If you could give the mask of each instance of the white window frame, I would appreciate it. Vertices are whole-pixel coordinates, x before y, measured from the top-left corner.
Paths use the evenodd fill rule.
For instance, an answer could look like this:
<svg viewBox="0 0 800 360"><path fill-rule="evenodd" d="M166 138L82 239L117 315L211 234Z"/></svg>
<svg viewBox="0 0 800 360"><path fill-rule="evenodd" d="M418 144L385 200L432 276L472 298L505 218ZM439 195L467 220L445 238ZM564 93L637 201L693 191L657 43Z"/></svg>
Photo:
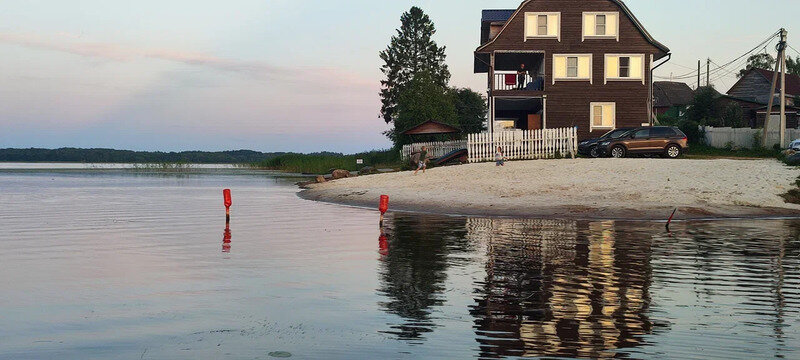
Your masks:
<svg viewBox="0 0 800 360"><path fill-rule="evenodd" d="M590 132L593 132L595 130L611 130L616 129L616 102L590 102L590 118L589 120ZM608 105L612 106L614 116L613 117L611 126L594 126L594 110L596 106L601 106L601 108Z"/></svg>
<svg viewBox="0 0 800 360"><path fill-rule="evenodd" d="M619 43L620 27L620 16L619 12L583 12L581 20L582 34L582 41L585 41L587 39L614 39ZM596 27L596 15L606 15L606 33L608 28L608 15L615 15L616 21L616 34L610 35L586 35L585 22L585 16L595 16L595 29Z"/></svg>
<svg viewBox="0 0 800 360"><path fill-rule="evenodd" d="M524 12L524 24L523 35L524 41L535 39L557 39L560 43L561 39L561 29L562 25L561 12ZM527 32L528 26L528 21L531 16L536 16L537 22L535 25L538 33L538 15L557 15L558 20L557 33L556 35L540 35L528 36Z"/></svg>
<svg viewBox="0 0 800 360"><path fill-rule="evenodd" d="M594 73L593 68L593 54L589 53L587 54L553 54L552 65L551 74L552 72L552 83L554 84L558 81L589 81L590 84L593 84L593 77ZM576 77L574 78L569 77L559 78L556 77L555 73L556 57L567 57L565 58L573 57L589 57L589 77L587 78ZM580 72L580 68L578 67L578 75ZM579 61L578 66L580 63L580 58Z"/></svg>
<svg viewBox="0 0 800 360"><path fill-rule="evenodd" d="M604 83L608 83L610 81L627 81L640 82L645 85L647 68L649 64L645 62L645 54L605 54L604 61L604 69L603 73L604 77ZM608 57L627 57L631 58L636 57L641 58L642 62L641 63L641 74L637 74L641 77L634 78L630 77L622 78L624 77L613 77L615 78L608 77ZM619 68L617 70L619 74Z"/></svg>

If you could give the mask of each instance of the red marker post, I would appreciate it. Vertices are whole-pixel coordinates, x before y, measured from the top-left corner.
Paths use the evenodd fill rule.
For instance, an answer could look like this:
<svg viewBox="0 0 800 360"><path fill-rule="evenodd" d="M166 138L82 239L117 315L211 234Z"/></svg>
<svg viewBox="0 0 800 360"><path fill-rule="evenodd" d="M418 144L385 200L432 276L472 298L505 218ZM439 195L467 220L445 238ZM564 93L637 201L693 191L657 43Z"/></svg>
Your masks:
<svg viewBox="0 0 800 360"><path fill-rule="evenodd" d="M226 224L230 224L230 208L232 204L231 190L229 189L224 189L223 192L224 200L224 204L226 208Z"/></svg>
<svg viewBox="0 0 800 360"><path fill-rule="evenodd" d="M381 213L380 218L380 225L382 228L385 213L388 211L389 201L389 196L387 195L382 195L380 198L379 209Z"/></svg>

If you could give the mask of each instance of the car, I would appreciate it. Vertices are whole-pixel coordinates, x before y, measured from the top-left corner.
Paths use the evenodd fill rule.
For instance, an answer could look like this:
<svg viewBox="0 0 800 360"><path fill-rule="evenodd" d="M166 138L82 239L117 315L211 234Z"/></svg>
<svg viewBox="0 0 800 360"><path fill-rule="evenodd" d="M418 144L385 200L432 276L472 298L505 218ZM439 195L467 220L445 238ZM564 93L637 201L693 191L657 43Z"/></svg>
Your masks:
<svg viewBox="0 0 800 360"><path fill-rule="evenodd" d="M597 151L597 147L598 143L604 140L609 139L615 139L620 137L624 135L635 128L619 128L610 131L598 138L583 141L578 144L578 153L582 155L587 156L594 158L600 157L601 154Z"/></svg>
<svg viewBox="0 0 800 360"><path fill-rule="evenodd" d="M687 136L679 129L675 127L659 126L654 127L642 127L631 130L621 137L616 139L607 139L598 143L598 151L604 156L608 156L616 158L621 158L631 155L661 155L668 158L678 158L689 148Z"/></svg>
<svg viewBox="0 0 800 360"><path fill-rule="evenodd" d="M797 140L792 141L789 146L788 149L795 151L800 151L800 139L795 139Z"/></svg>

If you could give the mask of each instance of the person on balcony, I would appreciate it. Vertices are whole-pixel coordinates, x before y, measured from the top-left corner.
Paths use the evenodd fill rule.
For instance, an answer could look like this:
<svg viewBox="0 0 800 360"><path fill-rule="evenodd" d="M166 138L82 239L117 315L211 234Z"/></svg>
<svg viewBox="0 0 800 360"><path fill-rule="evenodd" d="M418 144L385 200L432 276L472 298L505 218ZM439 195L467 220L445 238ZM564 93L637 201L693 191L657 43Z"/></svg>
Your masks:
<svg viewBox="0 0 800 360"><path fill-rule="evenodd" d="M521 63L518 71L517 72L517 89L519 90L523 90L526 86L526 76L528 71L525 64Z"/></svg>

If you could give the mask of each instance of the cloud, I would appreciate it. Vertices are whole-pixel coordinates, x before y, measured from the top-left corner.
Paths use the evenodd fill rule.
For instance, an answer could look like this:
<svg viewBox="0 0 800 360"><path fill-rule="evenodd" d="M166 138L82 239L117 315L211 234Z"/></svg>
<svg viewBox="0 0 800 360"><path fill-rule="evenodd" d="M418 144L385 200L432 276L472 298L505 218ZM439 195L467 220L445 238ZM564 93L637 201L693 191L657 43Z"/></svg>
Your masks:
<svg viewBox="0 0 800 360"><path fill-rule="evenodd" d="M61 52L89 58L98 58L112 61L127 62L145 59L150 59L174 62L211 69L224 72L237 73L256 80L277 80L292 83L300 82L307 83L311 82L331 86L374 86L374 81L362 79L355 74L342 72L336 69L324 68L290 68L277 66L259 61L246 61L221 57L205 53L171 49L138 47L122 44L102 42L93 42L81 40L81 36L61 32L48 36L29 33L0 32L0 43L13 44L30 48Z"/></svg>

